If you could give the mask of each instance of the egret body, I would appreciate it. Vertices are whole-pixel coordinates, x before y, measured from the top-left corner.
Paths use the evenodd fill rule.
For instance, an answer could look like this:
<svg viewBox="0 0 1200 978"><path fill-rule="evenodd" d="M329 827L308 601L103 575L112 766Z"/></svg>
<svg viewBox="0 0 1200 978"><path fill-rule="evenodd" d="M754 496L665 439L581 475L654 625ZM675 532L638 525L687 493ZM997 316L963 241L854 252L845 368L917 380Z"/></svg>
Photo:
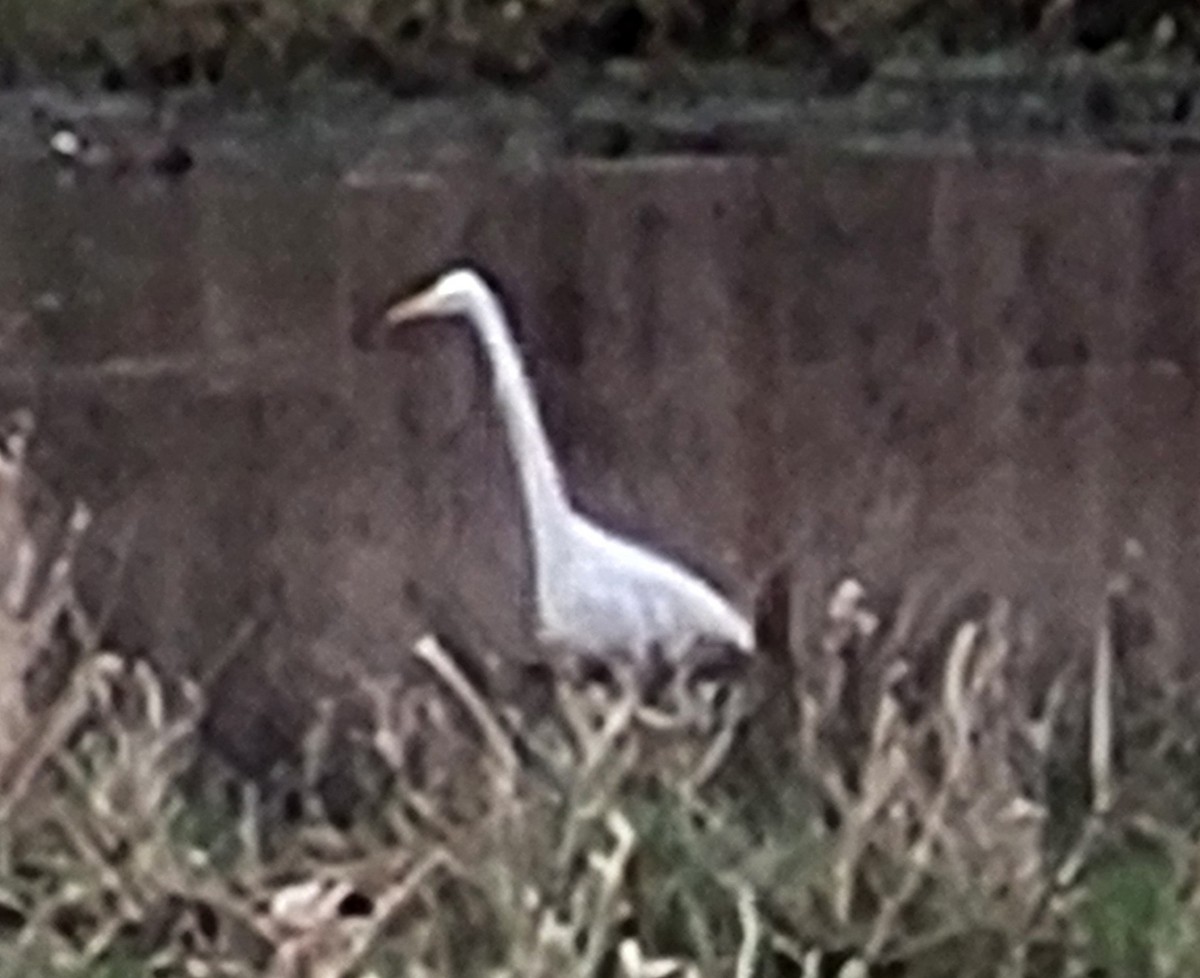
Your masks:
<svg viewBox="0 0 1200 978"><path fill-rule="evenodd" d="M387 330L418 319L453 317L467 321L478 335L491 370L494 390L518 474L532 553L536 636L540 642L607 665L630 664L641 676L660 663L675 670L686 665L688 654L699 642L714 643L749 656L754 650L753 625L732 604L696 573L646 547L611 532L572 506L548 441L529 380L499 297L480 275L467 267L448 271L426 289L394 304L382 316Z"/></svg>

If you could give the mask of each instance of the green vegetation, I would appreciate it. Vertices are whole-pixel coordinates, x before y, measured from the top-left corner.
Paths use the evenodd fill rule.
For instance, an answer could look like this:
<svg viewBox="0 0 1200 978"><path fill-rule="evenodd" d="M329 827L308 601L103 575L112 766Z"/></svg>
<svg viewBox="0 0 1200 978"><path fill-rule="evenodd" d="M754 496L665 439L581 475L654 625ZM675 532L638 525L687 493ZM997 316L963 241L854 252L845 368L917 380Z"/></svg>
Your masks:
<svg viewBox="0 0 1200 978"><path fill-rule="evenodd" d="M797 660L764 667L774 675L735 687L729 698L698 696L693 717L669 725L615 694L561 685L535 720L472 686L447 652L430 637L417 644L414 679L402 686L367 686L375 718L332 760L328 727L309 737L294 818L225 771L200 740L201 691L101 652L86 658L54 711L79 721L47 724L30 755L42 762L5 795L0 832L0 973L10 975L416 976L442 978L905 976L909 978L1059 978L1072 975L1170 978L1200 974L1200 820L1189 699L1144 688L1108 720L1113 690L1091 680L1104 672L1108 641L1042 688L1030 676L1036 637L1002 601L982 617L931 623L914 598L900 607L889 627L841 595ZM329 817L319 784L330 764L360 770L368 802L350 819ZM918 635L949 631L949 646L922 653L937 667L930 681L912 683ZM1108 752L1092 750L1135 720L1139 737Z"/></svg>
<svg viewBox="0 0 1200 978"><path fill-rule="evenodd" d="M111 85L222 82L253 88L331 72L367 76L401 92L477 76L517 80L535 77L553 63L582 58L593 61L618 57L749 58L811 65L837 51L865 52L871 58L915 45L929 52L950 55L1025 43L1045 49L1105 50L1120 45L1193 61L1200 41L1200 13L1187 2L1124 0L814 0L798 3L752 0L718 3L699 0L35 0L0 0L0 47L10 78L20 77L23 69L89 69Z"/></svg>

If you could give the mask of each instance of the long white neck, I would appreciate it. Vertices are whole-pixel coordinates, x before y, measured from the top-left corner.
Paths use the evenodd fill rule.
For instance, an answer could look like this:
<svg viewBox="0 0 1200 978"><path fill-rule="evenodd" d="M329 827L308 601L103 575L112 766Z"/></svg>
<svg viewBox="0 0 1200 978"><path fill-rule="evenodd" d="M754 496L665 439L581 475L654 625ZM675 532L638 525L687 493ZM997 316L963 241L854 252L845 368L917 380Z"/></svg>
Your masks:
<svg viewBox="0 0 1200 978"><path fill-rule="evenodd" d="M497 401L502 413L524 500L532 543L536 574L540 577L551 553L562 536L570 511L569 501L535 402L531 385L499 301L489 293L472 297L471 319L478 332L491 368Z"/></svg>

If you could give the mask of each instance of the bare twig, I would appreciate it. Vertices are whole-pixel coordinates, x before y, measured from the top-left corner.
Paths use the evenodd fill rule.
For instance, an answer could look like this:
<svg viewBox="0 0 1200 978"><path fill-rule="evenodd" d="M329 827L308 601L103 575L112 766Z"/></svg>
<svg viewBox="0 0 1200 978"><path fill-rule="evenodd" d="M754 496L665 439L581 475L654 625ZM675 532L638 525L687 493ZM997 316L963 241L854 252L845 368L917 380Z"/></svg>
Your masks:
<svg viewBox="0 0 1200 978"><path fill-rule="evenodd" d="M94 658L77 673L67 694L44 716L40 718L28 749L17 754L0 774L0 784L3 788L0 804L0 822L7 820L17 805L21 803L38 773L53 754L61 748L88 710L94 686L120 674L123 669L122 661L113 655L102 655Z"/></svg>
<svg viewBox="0 0 1200 978"><path fill-rule="evenodd" d="M590 862L600 877L600 891L596 900L578 973L581 978L591 978L597 973L608 945L609 936L614 923L614 913L617 895L620 890L629 861L633 854L637 838L632 826L621 812L612 811L605 823L615 839L614 849L606 858L595 854Z"/></svg>
<svg viewBox="0 0 1200 978"><path fill-rule="evenodd" d="M1091 695L1089 760L1092 779L1092 810L1098 815L1105 815L1111 808L1114 794L1112 761L1113 739L1113 656L1111 632L1106 622L1102 622L1097 633L1094 657Z"/></svg>
<svg viewBox="0 0 1200 978"><path fill-rule="evenodd" d="M417 641L414 651L447 685L468 711L482 732L509 785L515 785L519 764L518 758L501 725L465 676L434 636L426 634Z"/></svg>
<svg viewBox="0 0 1200 978"><path fill-rule="evenodd" d="M753 978L761 939L761 923L755 903L754 891L746 883L737 887L737 898L739 917L742 929L742 940L739 948L734 978Z"/></svg>

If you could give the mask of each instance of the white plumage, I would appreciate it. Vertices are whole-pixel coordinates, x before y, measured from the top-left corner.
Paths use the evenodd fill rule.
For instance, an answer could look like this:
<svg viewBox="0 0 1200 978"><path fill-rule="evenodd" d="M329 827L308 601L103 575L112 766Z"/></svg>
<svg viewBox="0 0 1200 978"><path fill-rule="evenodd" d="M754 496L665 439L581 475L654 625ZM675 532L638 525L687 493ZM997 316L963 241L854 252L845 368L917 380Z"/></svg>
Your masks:
<svg viewBox="0 0 1200 978"><path fill-rule="evenodd" d="M538 641L608 664L628 661L644 676L659 654L670 668L684 665L689 652L701 641L716 643L749 655L755 649L752 623L700 576L645 547L614 534L572 507L554 460L519 353L508 326L500 300L480 275L466 267L445 272L431 287L388 308L383 321L390 328L412 320L448 316L465 318L477 333L485 351L520 482L532 552Z"/></svg>

